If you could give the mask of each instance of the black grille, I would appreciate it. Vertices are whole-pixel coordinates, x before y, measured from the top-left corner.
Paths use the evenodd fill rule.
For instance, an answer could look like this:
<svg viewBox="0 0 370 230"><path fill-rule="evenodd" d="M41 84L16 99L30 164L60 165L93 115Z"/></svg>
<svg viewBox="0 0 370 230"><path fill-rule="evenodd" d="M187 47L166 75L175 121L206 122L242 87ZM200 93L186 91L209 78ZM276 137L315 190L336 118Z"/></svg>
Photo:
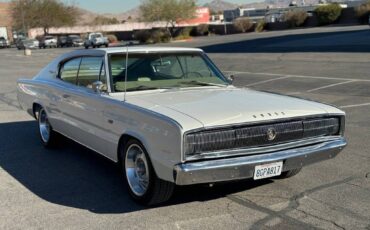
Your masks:
<svg viewBox="0 0 370 230"><path fill-rule="evenodd" d="M317 119L303 120L266 124L215 130L203 131L187 134L185 138L185 155L190 156L206 152L225 150L243 148L262 146L266 146L276 144L299 140L305 138L333 135L339 134L339 118L319 118Z"/></svg>

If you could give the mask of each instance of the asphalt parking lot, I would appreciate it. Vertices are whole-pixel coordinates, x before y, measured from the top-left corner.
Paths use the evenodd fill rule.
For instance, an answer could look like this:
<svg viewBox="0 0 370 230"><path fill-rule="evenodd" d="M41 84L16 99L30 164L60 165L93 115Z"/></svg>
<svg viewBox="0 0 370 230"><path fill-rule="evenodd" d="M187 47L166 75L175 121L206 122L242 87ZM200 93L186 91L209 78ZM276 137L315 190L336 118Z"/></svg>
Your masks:
<svg viewBox="0 0 370 230"><path fill-rule="evenodd" d="M304 168L297 176L285 180L243 181L235 183L217 185L213 187L195 186L178 188L172 200L162 207L146 208L135 204L128 195L115 165L106 159L79 145L67 140L62 147L55 150L46 150L40 145L35 121L19 108L16 98L16 80L21 77L30 78L55 57L71 49L35 50L30 58L15 49L0 49L0 229L192 229L311 229L315 228L330 229L370 229L370 38L370 30L368 26L322 28L199 38L186 43L174 43L166 45L199 47L203 48L225 73L235 75L234 85L306 98L335 105L347 112L346 135L349 145L337 158Z"/></svg>

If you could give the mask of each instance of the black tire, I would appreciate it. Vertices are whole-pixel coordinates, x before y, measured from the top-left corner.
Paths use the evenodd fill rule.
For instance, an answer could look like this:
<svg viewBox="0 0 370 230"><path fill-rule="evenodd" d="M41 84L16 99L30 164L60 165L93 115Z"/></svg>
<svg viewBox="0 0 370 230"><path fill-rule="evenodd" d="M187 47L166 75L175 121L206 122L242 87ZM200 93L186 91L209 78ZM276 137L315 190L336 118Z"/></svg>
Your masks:
<svg viewBox="0 0 370 230"><path fill-rule="evenodd" d="M89 46L85 46L85 49L89 49Z"/></svg>
<svg viewBox="0 0 370 230"><path fill-rule="evenodd" d="M109 46L109 44L105 44L105 47L108 48Z"/></svg>
<svg viewBox="0 0 370 230"><path fill-rule="evenodd" d="M120 155L121 171L123 174L124 181L131 196L135 201L141 204L150 206L159 204L164 202L170 199L173 193L176 184L158 178L154 170L152 165L148 154L144 147L139 141L135 139L130 139L125 145L120 147ZM139 196L134 193L129 184L128 179L126 173L126 166L125 162L127 151L133 145L141 146L140 147L143 151L146 157L149 170L149 180L148 187L146 191L143 195Z"/></svg>
<svg viewBox="0 0 370 230"><path fill-rule="evenodd" d="M288 171L282 172L282 174L277 178L280 179L284 179L292 177L296 175L300 172L302 168L296 168L298 169L293 169Z"/></svg>
<svg viewBox="0 0 370 230"><path fill-rule="evenodd" d="M46 111L44 108L40 107L38 110L36 114L38 123L39 136L42 143L45 148L51 148L56 147L58 142L59 136L53 129L48 120ZM49 137L45 139L42 133L41 123L44 122L44 121L46 115L46 122L49 126Z"/></svg>
<svg viewBox="0 0 370 230"><path fill-rule="evenodd" d="M94 45L91 47L96 48L96 46Z"/></svg>

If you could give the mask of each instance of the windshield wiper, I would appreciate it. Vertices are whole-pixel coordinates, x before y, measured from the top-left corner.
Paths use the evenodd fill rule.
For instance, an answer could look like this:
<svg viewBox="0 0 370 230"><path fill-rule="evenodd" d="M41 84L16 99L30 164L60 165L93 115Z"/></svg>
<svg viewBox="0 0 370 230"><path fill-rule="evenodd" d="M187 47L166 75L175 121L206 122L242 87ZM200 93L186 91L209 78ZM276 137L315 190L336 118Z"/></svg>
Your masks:
<svg viewBox="0 0 370 230"><path fill-rule="evenodd" d="M182 84L191 85L206 86L218 86L225 87L228 85L213 83L199 81L193 80L191 81L183 81L178 83Z"/></svg>
<svg viewBox="0 0 370 230"><path fill-rule="evenodd" d="M141 85L136 87L127 88L127 91L139 91L146 90L150 90L161 89L157 87L154 87Z"/></svg>

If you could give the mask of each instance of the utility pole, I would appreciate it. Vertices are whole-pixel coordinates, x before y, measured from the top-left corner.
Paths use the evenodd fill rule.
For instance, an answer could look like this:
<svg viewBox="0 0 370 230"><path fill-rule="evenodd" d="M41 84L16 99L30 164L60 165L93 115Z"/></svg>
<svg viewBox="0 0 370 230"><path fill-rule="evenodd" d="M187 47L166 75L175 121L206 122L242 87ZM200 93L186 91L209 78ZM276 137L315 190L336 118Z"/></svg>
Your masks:
<svg viewBox="0 0 370 230"><path fill-rule="evenodd" d="M21 10L22 24L22 30L24 31L22 31L24 35L26 35L25 22L24 7L24 5L25 1L21 1L20 4L21 2Z"/></svg>

